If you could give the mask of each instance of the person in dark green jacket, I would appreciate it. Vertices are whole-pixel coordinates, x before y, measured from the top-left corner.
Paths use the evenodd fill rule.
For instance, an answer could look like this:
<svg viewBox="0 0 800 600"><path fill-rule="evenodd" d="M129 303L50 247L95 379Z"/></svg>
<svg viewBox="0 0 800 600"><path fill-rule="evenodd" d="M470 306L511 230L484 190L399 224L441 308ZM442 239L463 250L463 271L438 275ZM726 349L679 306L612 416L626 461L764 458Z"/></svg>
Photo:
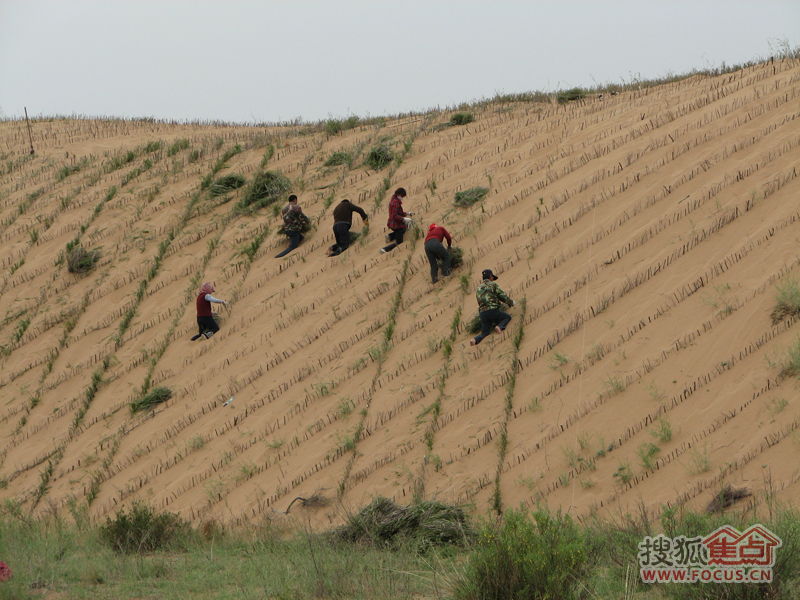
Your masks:
<svg viewBox="0 0 800 600"><path fill-rule="evenodd" d="M476 296L479 306L479 315L482 329L481 333L470 341L471 346L479 344L493 329L497 333L501 333L512 319L510 315L500 310L501 305L515 306L515 302L494 282L499 278L489 269L482 271L483 280L476 290Z"/></svg>

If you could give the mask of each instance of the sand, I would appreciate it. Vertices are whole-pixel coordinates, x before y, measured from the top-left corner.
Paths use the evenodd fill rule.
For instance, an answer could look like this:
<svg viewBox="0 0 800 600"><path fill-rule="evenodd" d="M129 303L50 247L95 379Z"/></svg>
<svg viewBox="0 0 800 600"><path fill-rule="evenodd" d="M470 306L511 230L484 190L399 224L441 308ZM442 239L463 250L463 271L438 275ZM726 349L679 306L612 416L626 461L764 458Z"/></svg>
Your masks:
<svg viewBox="0 0 800 600"><path fill-rule="evenodd" d="M776 285L800 278L797 96L800 65L777 61L717 77L696 77L663 86L561 104L489 104L473 108L474 123L446 128L450 113L420 115L357 127L332 136L311 127L261 127L79 119L34 120L32 157L24 121L0 122L0 291L3 301L0 337L0 500L18 501L27 511L68 513L84 503L97 520L140 500L195 521L256 522L281 515L295 498L322 494L332 503L312 511L319 526L329 527L379 494L404 504L421 497L466 505L478 516L490 509L545 503L581 518L681 504L700 509L727 483L755 493L738 505L763 502L764 491L792 504L800 500L800 397L797 377L781 378L779 363L798 341L797 316L771 323ZM273 258L287 243L272 207L249 213L235 210L246 188L214 198L201 183L218 166L211 179L238 172L249 180L263 167L285 173L316 227L292 255ZM399 185L409 191L403 205L423 231L433 221L448 228L466 263L449 278L432 285L421 239L411 236L390 254L381 254L389 195ZM463 324L477 312L474 292L484 267L499 273L498 283L517 302L509 329L472 348ZM370 233L338 258L324 256L333 239L332 205L346 197L370 213ZM196 342L194 299L203 280L215 283L215 296L228 300L219 334ZM69 274L63 257L72 242L102 252L96 267L87 274ZM382 140L400 156L399 163L376 172L361 164L365 152ZM154 387L170 388L171 400L133 415L129 404ZM454 194L475 185L490 189L484 201L470 208L454 208ZM358 153L352 166L323 167L332 151ZM256 239L263 239L251 261L244 249Z"/></svg>

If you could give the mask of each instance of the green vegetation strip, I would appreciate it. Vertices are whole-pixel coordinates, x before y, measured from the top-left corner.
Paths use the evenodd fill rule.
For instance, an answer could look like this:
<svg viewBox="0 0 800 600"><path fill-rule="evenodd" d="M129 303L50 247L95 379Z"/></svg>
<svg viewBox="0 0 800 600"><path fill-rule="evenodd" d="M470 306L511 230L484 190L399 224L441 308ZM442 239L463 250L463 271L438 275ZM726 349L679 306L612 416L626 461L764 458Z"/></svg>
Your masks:
<svg viewBox="0 0 800 600"><path fill-rule="evenodd" d="M708 514L677 508L665 509L657 521L646 512L625 515L617 522L589 519L579 524L568 515L542 508L532 511L508 509L503 515L473 522L461 508L433 501L401 506L385 498L377 498L357 512L341 515L344 525L324 533L313 532L302 517L294 521L274 515L262 522L226 527L214 520L192 525L173 513L158 513L148 506L138 503L97 525L84 509L70 504L69 515L60 515L57 509L33 520L15 499L0 503L0 558L7 566L10 579L0 582L0 598L57 597L61 600L84 598L124 600L136 598L301 598L389 600L423 598L434 600L603 600L756 599L793 600L800 590L800 513L797 508L782 506L769 494L758 500L759 510ZM671 539L707 536L725 524L742 531L758 523L781 539L770 583L701 583L643 584L639 575L640 544L649 536L664 535Z"/></svg>
<svg viewBox="0 0 800 600"><path fill-rule="evenodd" d="M512 337L512 354L504 406L503 420L500 426L500 435L498 441L498 463L495 478L495 486L492 497L492 507L499 515L503 510L500 487L500 482L508 444L508 434L507 429L509 420L513 410L513 400L516 382L516 377L519 371L519 350L524 334L524 329L527 301L524 297L519 301L520 312L519 320Z"/></svg>

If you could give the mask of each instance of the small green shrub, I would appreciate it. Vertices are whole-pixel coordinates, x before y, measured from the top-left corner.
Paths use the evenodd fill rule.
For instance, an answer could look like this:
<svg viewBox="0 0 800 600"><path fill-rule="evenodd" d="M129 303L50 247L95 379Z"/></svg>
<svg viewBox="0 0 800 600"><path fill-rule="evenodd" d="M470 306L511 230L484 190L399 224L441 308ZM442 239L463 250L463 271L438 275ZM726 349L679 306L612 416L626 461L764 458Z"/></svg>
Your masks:
<svg viewBox="0 0 800 600"><path fill-rule="evenodd" d="M559 104L564 104L573 101L579 100L587 96L588 92L581 88L577 87L569 90L557 92L556 99Z"/></svg>
<svg viewBox="0 0 800 600"><path fill-rule="evenodd" d="M75 245L68 250L67 255L67 268L70 273L86 273L92 270L101 257L101 251L98 249L87 251L83 246Z"/></svg>
<svg viewBox="0 0 800 600"><path fill-rule="evenodd" d="M455 199L454 204L458 207L468 207L482 200L490 190L484 187L476 186L463 191L457 192L455 194Z"/></svg>
<svg viewBox="0 0 800 600"><path fill-rule="evenodd" d="M776 305L771 314L772 325L777 324L787 316L795 316L800 315L800 284L797 279L787 278L776 285Z"/></svg>
<svg viewBox="0 0 800 600"><path fill-rule="evenodd" d="M335 135L341 132L343 128L343 124L342 121L334 119L329 119L325 124L325 129L326 133L330 136Z"/></svg>
<svg viewBox="0 0 800 600"><path fill-rule="evenodd" d="M237 174L231 174L221 177L209 186L209 194L213 197L219 196L242 187L246 184L246 179L243 175Z"/></svg>
<svg viewBox="0 0 800 600"><path fill-rule="evenodd" d="M161 549L173 549L182 545L187 539L191 530L190 526L177 515L172 513L157 514L153 508L141 503L135 503L127 513L123 511L117 514L113 520L106 516L106 521L99 529L100 537L103 542L116 552L122 554L137 554L150 552Z"/></svg>
<svg viewBox="0 0 800 600"><path fill-rule="evenodd" d="M352 159L351 153L347 151L334 151L328 158L323 165L328 167L332 166L337 166L350 163Z"/></svg>
<svg viewBox="0 0 800 600"><path fill-rule="evenodd" d="M487 521L479 531L477 546L469 557L463 573L455 578L451 590L454 600L531 600L556 599L565 600L578 597L577 587L587 568L587 554L584 534L568 515L539 510L530 515L525 508L518 511L511 509L504 513L501 522Z"/></svg>
<svg viewBox="0 0 800 600"><path fill-rule="evenodd" d="M183 138L177 140L168 148L167 152L167 156L169 157L173 156L181 151L190 147L190 143L188 139Z"/></svg>
<svg viewBox="0 0 800 600"><path fill-rule="evenodd" d="M395 158L394 152L385 144L378 144L371 149L367 155L364 164L368 165L373 170L378 171L389 165Z"/></svg>
<svg viewBox="0 0 800 600"><path fill-rule="evenodd" d="M242 207L248 207L263 208L281 200L290 190L292 186L290 180L279 171L266 171L256 174L256 175L245 193L241 201Z"/></svg>
<svg viewBox="0 0 800 600"><path fill-rule="evenodd" d="M465 125L475 121L473 113L469 113L459 112L451 116L450 123L455 126Z"/></svg>
<svg viewBox="0 0 800 600"><path fill-rule="evenodd" d="M147 394L136 400L130 404L132 414L133 413L146 410L170 399L172 395L172 391L168 388L164 387L156 387Z"/></svg>

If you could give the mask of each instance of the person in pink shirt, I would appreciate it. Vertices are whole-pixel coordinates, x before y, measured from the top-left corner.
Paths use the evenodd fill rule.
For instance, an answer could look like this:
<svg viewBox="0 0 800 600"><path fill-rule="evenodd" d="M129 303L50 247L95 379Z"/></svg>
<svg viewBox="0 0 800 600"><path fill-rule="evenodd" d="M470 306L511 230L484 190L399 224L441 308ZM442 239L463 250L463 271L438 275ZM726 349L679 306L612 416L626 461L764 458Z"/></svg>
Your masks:
<svg viewBox="0 0 800 600"><path fill-rule="evenodd" d="M425 252L430 264L431 270L431 278L434 285L438 280L438 272L439 268L438 261L440 258L442 262L442 276L446 277L450 275L451 256L448 251L452 245L452 240L450 235L444 227L436 225L434 222L430 227L424 243ZM443 244L445 238L447 241L447 250Z"/></svg>
<svg viewBox="0 0 800 600"><path fill-rule="evenodd" d="M210 282L202 283L201 288L196 300L197 314L197 321L199 329L199 333L191 338L192 342L202 337L208 339L217 332L219 328L212 314L211 303L219 303L227 306L227 302L213 297L211 293L215 291L214 287Z"/></svg>

